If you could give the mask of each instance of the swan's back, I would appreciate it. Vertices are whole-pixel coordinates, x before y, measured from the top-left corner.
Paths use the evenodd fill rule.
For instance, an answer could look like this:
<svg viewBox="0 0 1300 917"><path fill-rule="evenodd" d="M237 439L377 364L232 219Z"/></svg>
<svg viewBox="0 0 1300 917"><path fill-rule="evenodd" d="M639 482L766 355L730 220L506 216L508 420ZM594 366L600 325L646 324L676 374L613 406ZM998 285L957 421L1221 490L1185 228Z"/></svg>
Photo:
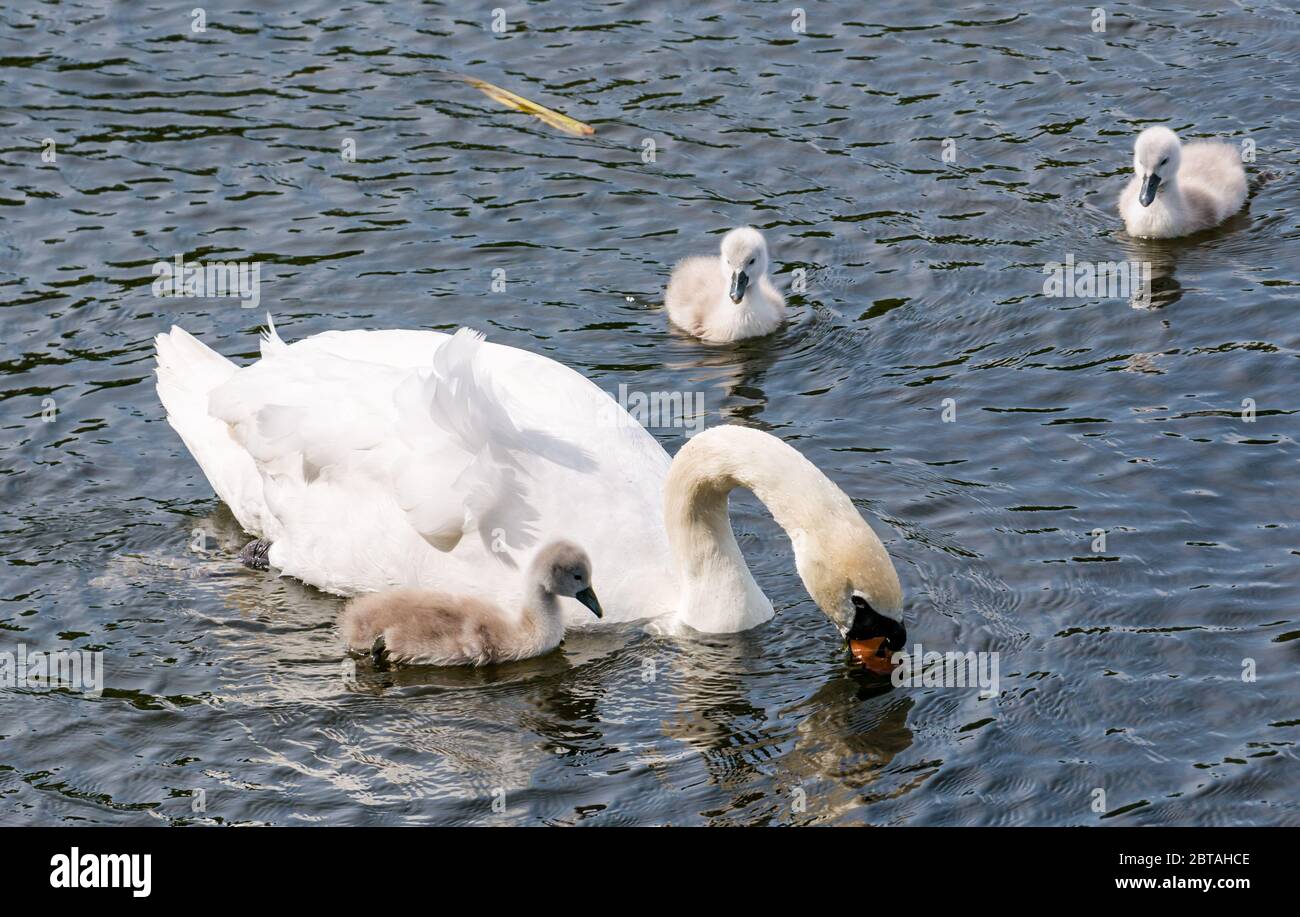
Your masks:
<svg viewBox="0 0 1300 917"><path fill-rule="evenodd" d="M707 317L725 295L726 291L721 275L720 258L708 256L694 256L681 260L673 269L665 294L665 306L671 322L695 336L702 336L707 329Z"/></svg>
<svg viewBox="0 0 1300 917"><path fill-rule="evenodd" d="M1210 225L1219 223L1240 209L1246 200L1248 189L1244 168L1236 148L1229 144L1208 141L1191 143L1183 146L1178 178L1190 203L1200 211L1196 215L1207 220Z"/></svg>
<svg viewBox="0 0 1300 917"><path fill-rule="evenodd" d="M672 610L675 585L662 523L662 488L669 461L667 454L617 403L582 375L544 356L489 343L465 332L454 336L428 331L332 331L287 345L273 338L263 345L263 359L239 369L180 330L159 337L160 394L164 377L188 379L183 398L163 397L174 425L200 430L203 440L190 449L223 500L237 490L217 483L238 474L241 506L231 505L248 532L271 540L270 565L328 592L345 595L416 586L459 594L476 594L509 608L519 608L518 560L540 540L567 539L589 545L593 561L602 571L602 595L608 621L652 617ZM588 625L591 616L579 603L563 599L568 621ZM175 339L204 352L166 361Z"/></svg>

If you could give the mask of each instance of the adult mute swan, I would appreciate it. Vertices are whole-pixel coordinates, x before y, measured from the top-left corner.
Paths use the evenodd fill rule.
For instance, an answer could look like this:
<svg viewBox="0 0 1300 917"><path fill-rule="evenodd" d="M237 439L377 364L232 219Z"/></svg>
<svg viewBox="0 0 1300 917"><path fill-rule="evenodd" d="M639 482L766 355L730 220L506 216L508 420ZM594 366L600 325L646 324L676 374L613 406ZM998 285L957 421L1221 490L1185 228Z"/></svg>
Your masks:
<svg viewBox="0 0 1300 917"><path fill-rule="evenodd" d="M489 664L535 657L550 652L559 646L564 634L564 616L556 596L574 597L600 618L603 612L591 585L591 563L585 551L570 542L557 541L541 549L528 567L524 605L513 616L500 607L473 597L410 589L370 593L351 601L340 616L340 626L349 652L372 656L377 664L391 662L445 666Z"/></svg>
<svg viewBox="0 0 1300 917"><path fill-rule="evenodd" d="M559 538L586 545L601 576L602 602L608 622L653 618L705 632L740 632L770 619L774 611L745 564L728 520L728 492L748 487L790 535L798 572L813 599L845 636L892 650L903 644L901 587L887 551L846 495L798 451L768 433L736 426L719 426L692 437L672 462L657 441L594 383L556 361L523 350L490 343L466 328L453 335L427 331L329 331L286 345L272 327L261 343L261 359L241 369L178 327L157 337L157 388L170 422L242 527L262 540L270 566L323 590L347 596L405 586L474 596L507 608L519 608L525 588L514 565L527 548ZM590 621L584 608L564 598L568 625Z"/></svg>
<svg viewBox="0 0 1300 917"><path fill-rule="evenodd" d="M695 256L684 259L674 267L665 294L665 305L671 322L691 334L708 342L721 343L770 334L785 320L785 300L768 277L768 254L765 239L758 230L747 226L731 230L722 238L719 257Z"/></svg>
<svg viewBox="0 0 1300 917"><path fill-rule="evenodd" d="M1168 128L1157 126L1142 131L1136 140L1134 155L1134 175L1120 196L1119 209L1130 235L1147 238L1169 238L1187 235L1217 225L1241 208L1247 196L1247 183L1244 168L1236 148L1230 144L1215 142L1195 142L1183 147L1175 133Z"/></svg>

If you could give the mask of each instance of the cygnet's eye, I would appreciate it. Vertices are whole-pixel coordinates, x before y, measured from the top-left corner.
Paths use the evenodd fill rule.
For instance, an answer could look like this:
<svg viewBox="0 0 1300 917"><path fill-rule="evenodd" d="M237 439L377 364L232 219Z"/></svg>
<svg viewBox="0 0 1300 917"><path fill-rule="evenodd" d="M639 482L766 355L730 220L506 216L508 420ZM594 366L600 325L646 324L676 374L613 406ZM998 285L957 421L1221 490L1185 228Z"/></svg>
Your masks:
<svg viewBox="0 0 1300 917"><path fill-rule="evenodd" d="M1160 166L1165 166L1168 162L1168 157L1166 157L1161 161Z"/></svg>

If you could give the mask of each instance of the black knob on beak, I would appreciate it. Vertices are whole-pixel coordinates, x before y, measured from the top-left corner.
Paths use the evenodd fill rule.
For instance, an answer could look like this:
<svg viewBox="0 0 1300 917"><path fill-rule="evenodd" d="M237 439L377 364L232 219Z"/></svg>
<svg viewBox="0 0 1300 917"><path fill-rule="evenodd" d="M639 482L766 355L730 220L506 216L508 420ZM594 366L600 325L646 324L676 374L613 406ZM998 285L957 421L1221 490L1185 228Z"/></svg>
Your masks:
<svg viewBox="0 0 1300 917"><path fill-rule="evenodd" d="M904 625L900 622L876 612L863 597L854 594L852 601L855 612L853 624L845 638L850 641L859 641L884 637L882 648L887 649L890 654L902 650L906 644L907 634Z"/></svg>

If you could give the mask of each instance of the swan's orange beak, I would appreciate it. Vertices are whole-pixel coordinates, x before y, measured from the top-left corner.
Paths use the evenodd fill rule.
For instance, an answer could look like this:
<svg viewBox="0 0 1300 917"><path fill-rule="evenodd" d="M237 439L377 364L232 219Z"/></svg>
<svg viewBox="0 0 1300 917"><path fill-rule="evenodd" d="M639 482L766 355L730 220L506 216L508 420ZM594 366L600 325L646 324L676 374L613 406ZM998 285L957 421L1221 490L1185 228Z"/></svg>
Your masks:
<svg viewBox="0 0 1300 917"><path fill-rule="evenodd" d="M875 674L890 675L897 667L893 661L895 653L903 650L906 645L907 633L902 621L877 613L862 595L854 593L852 600L854 614L852 626L843 634L856 661Z"/></svg>
<svg viewBox="0 0 1300 917"><path fill-rule="evenodd" d="M855 660L873 673L883 675L890 675L897 666L892 661L893 654L885 645L886 637L876 637L865 639L848 639L850 650Z"/></svg>

